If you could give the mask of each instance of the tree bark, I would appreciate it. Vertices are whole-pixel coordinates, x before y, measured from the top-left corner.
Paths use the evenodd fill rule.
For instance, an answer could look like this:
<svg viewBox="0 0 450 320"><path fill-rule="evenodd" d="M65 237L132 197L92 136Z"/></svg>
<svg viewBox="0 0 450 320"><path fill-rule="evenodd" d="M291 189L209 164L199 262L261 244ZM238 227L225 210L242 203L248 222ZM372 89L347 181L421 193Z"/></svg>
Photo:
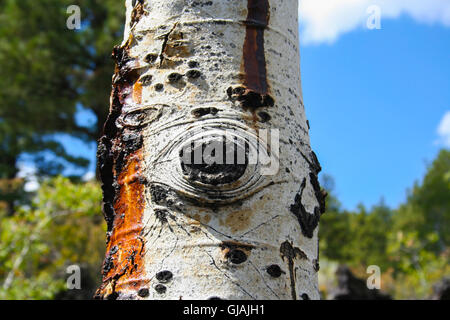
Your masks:
<svg viewBox="0 0 450 320"><path fill-rule="evenodd" d="M108 225L106 258L103 267L103 282L96 295L98 299L319 299L317 279L318 263L318 221L324 210L324 197L317 178L321 166L310 146L301 90L297 8L297 0L268 0L196 1L174 0L133 1L127 0L127 17L124 42L112 52L117 64L114 77L110 111L99 146L98 154L104 195L103 211ZM220 161L219 153L226 156L226 160Z"/></svg>

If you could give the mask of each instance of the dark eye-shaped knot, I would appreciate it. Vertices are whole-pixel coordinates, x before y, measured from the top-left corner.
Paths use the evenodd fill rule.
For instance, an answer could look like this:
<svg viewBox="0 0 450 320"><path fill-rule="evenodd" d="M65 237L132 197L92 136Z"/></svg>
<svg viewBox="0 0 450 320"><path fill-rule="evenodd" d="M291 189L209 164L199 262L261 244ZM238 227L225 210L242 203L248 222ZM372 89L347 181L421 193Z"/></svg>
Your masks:
<svg viewBox="0 0 450 320"><path fill-rule="evenodd" d="M227 141L227 136L211 136L208 141L194 141L182 147L179 153L181 168L185 178L192 183L197 183L214 186L230 184L239 180L245 173L248 166L248 161L249 145L244 141L240 142L236 141Z"/></svg>
<svg viewBox="0 0 450 320"><path fill-rule="evenodd" d="M261 174L259 158L268 158L268 148L257 132L252 131L243 123L233 119L219 118L212 118L204 121L197 121L184 128L179 130L176 137L171 137L169 143L158 156L153 167L153 172L161 172L154 177L155 182L166 184L183 196L194 199L201 203L220 205L237 201L248 197L270 184L272 180Z"/></svg>

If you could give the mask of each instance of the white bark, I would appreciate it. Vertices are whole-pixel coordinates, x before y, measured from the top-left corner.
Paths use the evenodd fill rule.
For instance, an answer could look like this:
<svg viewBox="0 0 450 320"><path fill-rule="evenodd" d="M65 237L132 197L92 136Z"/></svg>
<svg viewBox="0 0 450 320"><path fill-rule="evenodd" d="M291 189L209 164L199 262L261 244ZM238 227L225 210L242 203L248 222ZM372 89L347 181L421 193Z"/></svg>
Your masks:
<svg viewBox="0 0 450 320"><path fill-rule="evenodd" d="M104 283L98 294L102 297L152 299L205 299L216 297L223 299L319 299L317 279L318 261L317 223L324 201L317 182L319 166L310 146L301 90L297 8L297 0L214 0L128 1L125 37L121 48L129 53L122 68L139 74L131 84L133 89L122 94L121 110L115 122L117 133L106 136L105 140L115 137L118 147L113 143L108 152L113 155L136 130L143 137L138 150L126 160L135 168L123 177L116 171L113 179L120 185L121 200L115 200L113 223L107 261L113 263L105 271ZM226 130L227 137L245 137L250 147L268 142L263 152L272 157L273 175L260 163L248 165L242 175L234 174L244 167L231 166L231 171L213 174L197 171L182 170L180 151L190 139L204 138L207 143L216 140ZM136 195L143 212L136 235L143 248L132 256L133 262L139 255L141 271L133 275L132 267L121 262L131 249L121 249L120 225L139 210L125 209L135 205ZM257 74L250 75L259 83L267 82L268 88L264 91L264 83L257 89L247 78L253 60L259 65ZM260 96L256 103L233 89L243 87ZM263 34L263 57L252 51L261 49L260 37L255 48L245 44ZM267 129L276 138L276 132L270 129L279 129L279 153L276 140L264 136ZM263 14L266 1L268 6L267 27L258 20ZM134 183L143 184L139 192L131 191ZM104 178L106 194L110 182ZM120 282L135 281L132 286Z"/></svg>

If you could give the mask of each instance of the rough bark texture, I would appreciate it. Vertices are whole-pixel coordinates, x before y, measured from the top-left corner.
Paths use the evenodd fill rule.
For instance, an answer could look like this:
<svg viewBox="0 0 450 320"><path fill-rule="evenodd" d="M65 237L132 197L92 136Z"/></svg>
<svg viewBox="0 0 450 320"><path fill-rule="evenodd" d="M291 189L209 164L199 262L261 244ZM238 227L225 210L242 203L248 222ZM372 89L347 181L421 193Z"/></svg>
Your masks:
<svg viewBox="0 0 450 320"><path fill-rule="evenodd" d="M110 111L99 146L98 154L104 194L104 214L108 224L107 253L103 268L103 282L96 295L99 299L318 299L318 221L324 210L324 196L317 181L320 165L310 147L301 91L297 7L297 0L174 0L128 1L125 39L121 46L115 48L113 55L117 62L113 83ZM222 136L234 138L236 150L260 147L259 151L272 159L275 169L245 160L236 164L201 165L186 163L185 150L197 152L190 142L203 138L202 151ZM270 138L262 132L271 129L279 129L279 152L273 133Z"/></svg>

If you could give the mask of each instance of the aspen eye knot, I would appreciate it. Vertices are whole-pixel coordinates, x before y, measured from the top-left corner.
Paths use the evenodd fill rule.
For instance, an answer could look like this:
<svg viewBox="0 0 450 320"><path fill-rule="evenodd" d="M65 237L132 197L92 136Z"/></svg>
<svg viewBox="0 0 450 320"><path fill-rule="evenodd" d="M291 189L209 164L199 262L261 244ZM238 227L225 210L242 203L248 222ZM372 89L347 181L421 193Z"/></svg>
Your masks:
<svg viewBox="0 0 450 320"><path fill-rule="evenodd" d="M191 143L181 149L179 154L181 159L180 163L182 171L186 179L193 183L198 183L213 186L229 184L238 181L244 174L248 165L248 147L243 147L234 142L228 142L220 137L213 136L206 141L199 143Z"/></svg>
<svg viewBox="0 0 450 320"><path fill-rule="evenodd" d="M264 160L269 159L271 150L261 131L252 130L245 123L232 117L220 105L207 104L197 106L189 111L190 118L195 120L178 129L176 134L166 140L168 142L155 157L151 180L151 182L169 186L179 195L190 200L197 205L204 206L219 206L237 202L249 197L272 183L272 179L263 174Z"/></svg>

